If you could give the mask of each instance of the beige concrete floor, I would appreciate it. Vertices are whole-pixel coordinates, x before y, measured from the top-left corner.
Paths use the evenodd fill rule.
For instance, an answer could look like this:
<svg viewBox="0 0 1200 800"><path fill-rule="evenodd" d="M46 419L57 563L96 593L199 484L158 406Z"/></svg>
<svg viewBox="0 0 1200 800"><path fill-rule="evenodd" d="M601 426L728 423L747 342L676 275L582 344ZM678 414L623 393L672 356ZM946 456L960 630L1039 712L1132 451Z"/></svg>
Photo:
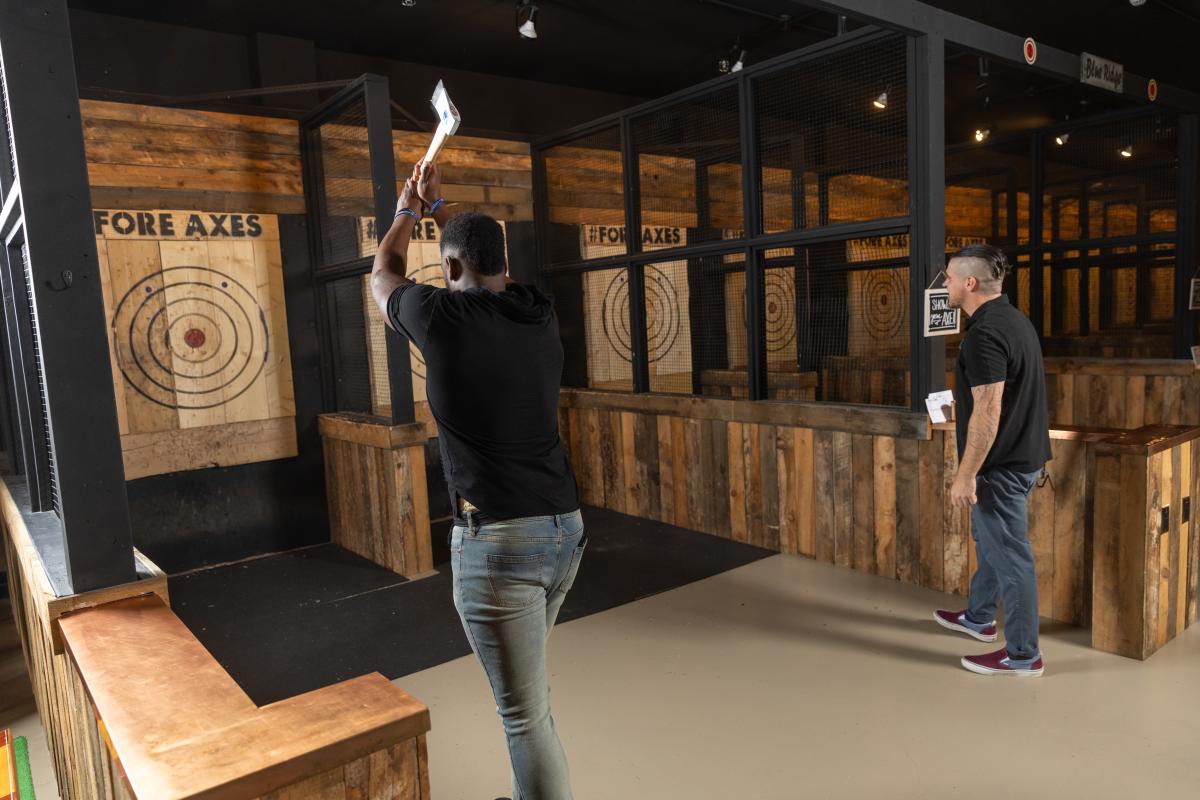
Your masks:
<svg viewBox="0 0 1200 800"><path fill-rule="evenodd" d="M1200 798L1200 626L1196 626L1144 663L1090 650L1087 631L1045 622L1041 634L1047 673L1040 679L995 678L970 674L958 665L959 656L996 649L941 629L929 618L934 607L960 607L959 599L791 556L776 556L670 592L556 627L549 652L556 723L569 756L577 800L817 798ZM508 793L508 770L501 729L482 671L470 657L395 681L431 707L433 729L428 740L434 800L485 800Z"/></svg>

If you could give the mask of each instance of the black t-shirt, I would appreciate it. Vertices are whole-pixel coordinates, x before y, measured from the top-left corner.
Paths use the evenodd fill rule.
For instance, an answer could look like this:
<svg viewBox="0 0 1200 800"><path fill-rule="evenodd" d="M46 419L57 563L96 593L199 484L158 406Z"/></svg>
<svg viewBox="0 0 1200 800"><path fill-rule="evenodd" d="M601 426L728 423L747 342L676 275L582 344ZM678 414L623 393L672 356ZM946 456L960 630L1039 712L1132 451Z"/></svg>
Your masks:
<svg viewBox="0 0 1200 800"><path fill-rule="evenodd" d="M559 391L564 356L552 302L535 287L510 283L501 294L480 287L458 292L421 284L406 284L397 288L388 301L388 315L395 328L405 334L423 354L426 368L426 393L438 427L443 468L456 516L460 497L469 501L490 518L501 519L569 513L578 508L577 486L557 428Z"/></svg>
<svg viewBox="0 0 1200 800"><path fill-rule="evenodd" d="M964 453L969 421L973 408L972 387L1004 381L999 427L996 438L979 472L999 467L1026 473L1039 471L1051 457L1044 367L1040 342L1035 329L1029 320L1002 295L981 305L968 320L955 367L956 430L959 458Z"/></svg>

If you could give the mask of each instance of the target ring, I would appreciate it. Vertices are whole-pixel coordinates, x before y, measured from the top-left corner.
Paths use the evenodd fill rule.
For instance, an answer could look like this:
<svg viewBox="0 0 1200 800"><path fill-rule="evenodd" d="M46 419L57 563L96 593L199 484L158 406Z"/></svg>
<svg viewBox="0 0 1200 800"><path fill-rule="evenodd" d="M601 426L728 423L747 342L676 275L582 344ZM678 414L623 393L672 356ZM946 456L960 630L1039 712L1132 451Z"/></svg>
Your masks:
<svg viewBox="0 0 1200 800"><path fill-rule="evenodd" d="M794 279L791 274L771 269L765 276L765 299L766 344L768 352L780 352L794 346L797 334L795 309L796 301Z"/></svg>
<svg viewBox="0 0 1200 800"><path fill-rule="evenodd" d="M905 321L906 305L904 299L906 288L897 270L872 270L867 273L861 283L859 298L864 328L871 338L877 340L889 340L902 335Z"/></svg>
<svg viewBox="0 0 1200 800"><path fill-rule="evenodd" d="M123 295L114 310L111 329L115 351L119 353L118 364L126 383L148 400L164 407L182 409L203 409L217 407L245 393L264 371L270 351L270 338L265 313L254 294L230 275L201 266L168 267L142 278Z"/></svg>
<svg viewBox="0 0 1200 800"><path fill-rule="evenodd" d="M647 266L643 273L644 287L647 310L647 342L650 364L662 360L675 347L682 325L678 294L670 276L655 266ZM601 308L602 326L606 340L619 357L631 363L633 353L630 323L628 279L627 272L622 271L611 280L606 288Z"/></svg>

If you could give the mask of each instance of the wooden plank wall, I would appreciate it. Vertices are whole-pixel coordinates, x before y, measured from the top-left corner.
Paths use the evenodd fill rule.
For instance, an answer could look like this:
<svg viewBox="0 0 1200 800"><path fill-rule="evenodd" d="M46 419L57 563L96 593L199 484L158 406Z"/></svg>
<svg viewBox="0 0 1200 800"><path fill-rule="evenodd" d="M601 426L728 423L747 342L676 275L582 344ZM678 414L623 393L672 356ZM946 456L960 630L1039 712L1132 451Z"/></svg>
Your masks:
<svg viewBox="0 0 1200 800"><path fill-rule="evenodd" d="M1052 422L1081 426L1132 429L1151 424L1200 425L1200 373L1190 361L1162 359L1046 358L1048 404Z"/></svg>
<svg viewBox="0 0 1200 800"><path fill-rule="evenodd" d="M320 415L319 422L323 445L331 540L338 545L410 579L425 577L433 572L433 564L424 447L427 437L426 427L421 423L393 426L386 418L344 413Z"/></svg>
<svg viewBox="0 0 1200 800"><path fill-rule="evenodd" d="M1200 526L1193 520L1200 501L1200 440L1192 440L1156 453L1098 452L1095 458L1096 492L1093 646L1138 659L1147 658L1197 620L1200 593ZM1184 519L1184 498L1188 501L1188 519Z"/></svg>
<svg viewBox="0 0 1200 800"><path fill-rule="evenodd" d="M817 426L753 419L749 408L771 404L692 402L692 414L638 410L631 396L563 390L559 428L579 484L582 502L770 549L965 596L976 562L968 511L950 508L947 497L958 464L953 430L935 429L926 437L847 419L838 424L835 409ZM1031 493L1029 537L1036 556L1041 616L1080 625L1088 624L1091 613L1091 539L1094 490L1090 477L1090 443L1065 431L1052 438L1054 458L1047 467L1051 480ZM894 412L878 409L881 420L893 419Z"/></svg>
<svg viewBox="0 0 1200 800"><path fill-rule="evenodd" d="M80 595L58 597L46 576L41 559L7 486L0 484L0 505L9 596L39 716L46 734L60 795L65 800L109 799L110 777L106 771L103 740L85 690L64 652L56 630L56 619L67 611L153 591L168 603L166 576L155 569L155 576L138 582Z"/></svg>
<svg viewBox="0 0 1200 800"><path fill-rule="evenodd" d="M80 101L93 204L98 208L155 209L161 208L287 214L305 213L297 121L287 119L90 100ZM445 174L444 191L447 201L464 204L505 221L532 220L532 177L527 143L458 136L452 138L438 160ZM364 213L370 213L369 172L361 172L366 159L364 141L342 145L336 153L350 173L331 176L336 191L368 200ZM428 145L428 133L393 131L393 149L399 178L403 178Z"/></svg>

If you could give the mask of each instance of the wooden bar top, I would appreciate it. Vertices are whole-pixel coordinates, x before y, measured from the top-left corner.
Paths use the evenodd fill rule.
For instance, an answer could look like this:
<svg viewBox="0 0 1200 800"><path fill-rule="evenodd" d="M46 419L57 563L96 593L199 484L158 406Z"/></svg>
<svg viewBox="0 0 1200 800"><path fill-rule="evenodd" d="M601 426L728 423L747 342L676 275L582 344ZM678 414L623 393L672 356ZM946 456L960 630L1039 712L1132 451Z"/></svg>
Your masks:
<svg viewBox="0 0 1200 800"><path fill-rule="evenodd" d="M261 707L256 706L176 616L153 594L66 614L59 621L62 637L105 732L115 761L120 764L135 796L141 800L179 800L185 798L253 798L429 731L429 710L377 672Z"/></svg>
<svg viewBox="0 0 1200 800"><path fill-rule="evenodd" d="M1053 425L1050 429L1050 438L1095 442L1099 452L1150 456L1192 440L1200 438L1200 427L1180 425L1151 425L1129 430L1068 425ZM955 431L955 422L931 423L933 430Z"/></svg>
<svg viewBox="0 0 1200 800"><path fill-rule="evenodd" d="M395 425L386 417L350 412L340 412L320 415L318 419L320 436L371 446L382 449L395 449L415 445L423 445L428 437L427 427L420 422Z"/></svg>

